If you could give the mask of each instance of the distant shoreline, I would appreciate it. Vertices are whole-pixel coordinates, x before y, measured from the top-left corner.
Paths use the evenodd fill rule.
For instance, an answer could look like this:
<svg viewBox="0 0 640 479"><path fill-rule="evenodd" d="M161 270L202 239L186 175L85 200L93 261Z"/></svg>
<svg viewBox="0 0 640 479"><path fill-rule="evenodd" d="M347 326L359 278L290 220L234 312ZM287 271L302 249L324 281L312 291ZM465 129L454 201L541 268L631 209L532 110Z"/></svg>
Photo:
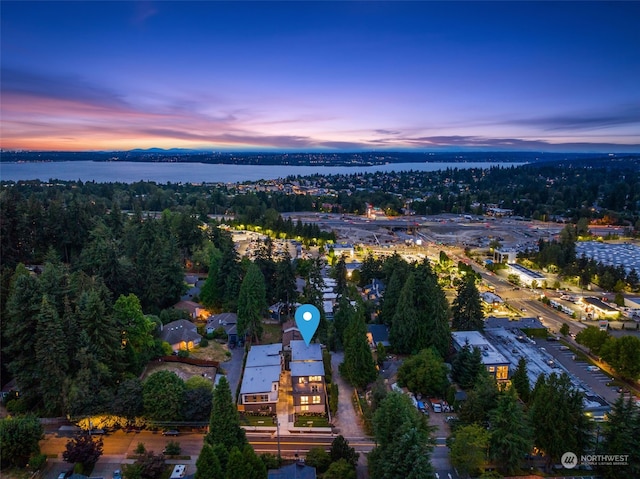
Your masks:
<svg viewBox="0 0 640 479"><path fill-rule="evenodd" d="M281 153L259 152L205 152L162 150L135 150L122 152L22 152L3 151L0 155L0 163L41 163L71 161L116 162L161 163L183 163L218 164L252 166L264 165L330 167L342 166L351 167L364 167L400 163L474 163L481 162L504 163L533 163L554 161L632 158L638 156L633 154L623 154L619 155L595 153L554 153L532 152L411 152L363 152L341 153Z"/></svg>

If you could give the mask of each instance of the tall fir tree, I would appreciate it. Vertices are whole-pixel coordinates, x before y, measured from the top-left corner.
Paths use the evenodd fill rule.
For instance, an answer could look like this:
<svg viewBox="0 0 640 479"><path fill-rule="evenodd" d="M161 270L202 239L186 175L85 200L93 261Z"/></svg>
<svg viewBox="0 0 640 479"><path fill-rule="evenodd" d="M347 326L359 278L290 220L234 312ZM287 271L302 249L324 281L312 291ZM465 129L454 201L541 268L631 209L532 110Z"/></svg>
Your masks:
<svg viewBox="0 0 640 479"><path fill-rule="evenodd" d="M376 411L373 418L374 436L377 445L372 452L368 455L369 469L372 479L425 479L433 477L433 470L430 462L430 458L433 448L433 442L430 436L433 429L428 426L426 419L411 403L407 395L393 392L387 395Z"/></svg>
<svg viewBox="0 0 640 479"><path fill-rule="evenodd" d="M624 395L620 395L613 405L612 410L608 413L607 421L603 423L602 438L602 444L595 443L594 454L621 452L630 454L625 465L605 466L598 467L598 472L607 479L615 479L623 477L634 478L640 477L640 410L631 396L625 399ZM596 442L601 438L596 437Z"/></svg>
<svg viewBox="0 0 640 479"><path fill-rule="evenodd" d="M262 336L263 326L262 322L264 313L267 307L266 300L266 292L265 279L257 265L251 263L243 280L240 290L238 300L238 310L237 314L238 320L237 326L238 332L241 337L248 335L255 341L258 342Z"/></svg>
<svg viewBox="0 0 640 479"><path fill-rule="evenodd" d="M521 400L526 404L528 403L530 398L531 388L528 376L527 363L526 359L524 357L520 357L518 364L511 378L512 384Z"/></svg>
<svg viewBox="0 0 640 479"><path fill-rule="evenodd" d="M64 387L68 372L69 354L64 332L61 321L54 307L49 302L47 296L44 296L41 304L36 331L35 357L39 374L41 402L40 406L47 416L60 415L63 411L63 399L65 395Z"/></svg>
<svg viewBox="0 0 640 479"><path fill-rule="evenodd" d="M515 389L512 387L499 393L496 408L490 412L490 440L489 455L504 473L508 475L514 474L519 470L523 458L531 451L533 444L532 431L529 425L529 420L520 403Z"/></svg>
<svg viewBox="0 0 640 479"><path fill-rule="evenodd" d="M195 479L224 479L224 476L220 462L211 445L205 442L203 446L196 462L196 468Z"/></svg>
<svg viewBox="0 0 640 479"><path fill-rule="evenodd" d="M18 266L11 282L9 297L7 301L5 317L2 319L3 327L4 352L9 360L7 368L13 375L20 389L22 399L30 409L39 401L39 372L35 354L36 337L34 333L37 329L39 309L42 301L42 297L37 279Z"/></svg>
<svg viewBox="0 0 640 479"><path fill-rule="evenodd" d="M447 299L426 259L416 267L409 275L402 289L390 330L390 341L397 352L405 354L414 353L432 346L443 357L448 356L450 345L449 310Z"/></svg>
<svg viewBox="0 0 640 479"><path fill-rule="evenodd" d="M220 310L222 307L222 291L219 285L223 282L220 279L220 269L222 258L222 252L214 246L212 246L209 261L209 265L208 274L200 293L200 301L208 308Z"/></svg>
<svg viewBox="0 0 640 479"><path fill-rule="evenodd" d="M340 366L340 373L349 383L358 388L363 388L375 380L377 373L375 365L367 339L367 330L362 312L362 308L356 309L352 309L348 324L344 334L344 344L345 350L344 357L344 361Z"/></svg>
<svg viewBox="0 0 640 479"><path fill-rule="evenodd" d="M532 392L529 412L534 431L534 444L545 453L547 470L551 470L551 465L557 462L566 451L571 451L579 456L589 450L592 439L593 422L584 414L583 394L574 388L569 377L566 373L559 376L554 373L547 378L540 375Z"/></svg>
<svg viewBox="0 0 640 479"><path fill-rule="evenodd" d="M402 290L407 278L407 276L404 269L398 268L391 275L383 296L381 303L381 309L379 317L381 322L391 327L396 313L396 309L399 303Z"/></svg>
<svg viewBox="0 0 640 479"><path fill-rule="evenodd" d="M462 388L466 390L472 388L476 382L478 376L484 368L482 361L482 355L479 348L472 348L467 342L456 354L452 362L452 379Z"/></svg>
<svg viewBox="0 0 640 479"><path fill-rule="evenodd" d="M467 275L458 288L457 296L453 302L452 307L452 328L459 331L482 330L484 326L484 314L479 293L475 283L475 275Z"/></svg>
<svg viewBox="0 0 640 479"><path fill-rule="evenodd" d="M240 422L238 412L233 401L229 384L224 375L214 389L213 404L209 428L209 432L205 439L207 443L213 446L220 443L229 452L234 446L241 450L247 443L245 432L240 426Z"/></svg>

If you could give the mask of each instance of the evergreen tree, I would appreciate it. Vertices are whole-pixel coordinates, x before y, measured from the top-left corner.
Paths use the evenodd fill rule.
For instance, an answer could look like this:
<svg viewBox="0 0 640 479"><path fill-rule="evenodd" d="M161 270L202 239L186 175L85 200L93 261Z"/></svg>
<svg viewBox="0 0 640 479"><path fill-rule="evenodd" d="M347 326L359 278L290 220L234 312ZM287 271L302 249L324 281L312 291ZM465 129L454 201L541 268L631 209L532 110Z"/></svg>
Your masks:
<svg viewBox="0 0 640 479"><path fill-rule="evenodd" d="M533 444L531 427L529 427L528 418L519 402L514 388L510 388L499 393L496 408L490 412L490 456L505 474L510 475L515 474L518 470L522 460L531 449Z"/></svg>
<svg viewBox="0 0 640 479"><path fill-rule="evenodd" d="M222 306L222 289L218 286L223 282L220 278L220 269L222 258L222 252L214 246L211 246L211 256L210 254L208 275L204 285L202 286L200 294L200 300L206 307L214 309L220 309Z"/></svg>
<svg viewBox="0 0 640 479"><path fill-rule="evenodd" d="M497 407L498 387L494 377L489 375L484 369L477 377L476 382L472 390L468 392L467 398L461 405L458 411L460 420L466 424L470 424L477 423L485 426L489 424L489 413Z"/></svg>
<svg viewBox="0 0 640 479"><path fill-rule="evenodd" d="M347 273L346 264L345 260L344 255L341 255L338 260L335 264L332 271L332 277L336 280L336 284L335 291L338 296L346 295L347 291Z"/></svg>
<svg viewBox="0 0 640 479"><path fill-rule="evenodd" d="M250 264L240 289L238 300L238 320L237 327L240 338L248 335L258 342L261 338L263 329L262 322L263 314L267 307L266 300L266 291L265 280L259 268L254 263Z"/></svg>
<svg viewBox="0 0 640 479"><path fill-rule="evenodd" d="M391 324L389 335L390 342L397 353L405 354L418 352L413 350L413 344L417 334L416 322L418 317L418 311L416 311L414 294L415 286L415 277L414 273L410 273L402 288Z"/></svg>
<svg viewBox="0 0 640 479"><path fill-rule="evenodd" d="M361 265L360 270L360 286L364 286L371 283L373 279L380 279L382 276L382 262L374 257L371 253L368 253Z"/></svg>
<svg viewBox="0 0 640 479"><path fill-rule="evenodd" d="M112 370L118 371L122 370L122 344L121 331L112 315L107 314L107 307L96 290L92 290L87 292L82 293L78 302L76 313L80 327L86 332L97 354L100 361L109 365Z"/></svg>
<svg viewBox="0 0 640 479"><path fill-rule="evenodd" d="M434 347L443 358L448 354L450 345L449 312L448 304L443 291L437 283L437 279L426 259L416 267L414 271L410 273L403 287L390 330L390 341L398 353L415 353L425 348Z"/></svg>
<svg viewBox="0 0 640 479"><path fill-rule="evenodd" d="M431 478L433 474L430 458L433 447L433 442L429 436L431 430L426 422L426 418L418 412L407 396L399 393L392 392L384 399L374 415L373 421L375 441L377 445L368 456L370 474L373 479L403 479L410 478L414 479Z"/></svg>
<svg viewBox="0 0 640 479"><path fill-rule="evenodd" d="M220 462L211 445L205 442L202 448L196 463L196 468L195 479L224 479L224 477L220 463Z"/></svg>
<svg viewBox="0 0 640 479"><path fill-rule="evenodd" d="M563 453L570 450L579 456L585 453L590 447L592 423L584 414L583 394L572 386L569 376L565 374L559 376L554 373L547 378L540 375L531 394L531 401L529 413L534 430L534 442L537 447L544 451L546 458L546 465L548 469L559 460Z"/></svg>
<svg viewBox="0 0 640 479"><path fill-rule="evenodd" d="M613 405L604 426L602 437L602 446L596 443L594 452L595 454L620 452L629 455L627 465L602 466L597 469L606 479L615 479L623 477L640 477L640 410L636 405L632 397L626 399L621 394Z"/></svg>
<svg viewBox="0 0 640 479"><path fill-rule="evenodd" d="M330 455L331 461L334 462L338 461L342 459L355 468L358 461L359 454L355 452L354 448L349 446L349 442L341 435L338 435L332 442L331 446Z"/></svg>
<svg viewBox="0 0 640 479"><path fill-rule="evenodd" d="M338 341L338 345L343 346L345 338L345 332L350 322L351 318L355 312L353 307L350 303L349 297L341 296L338 300L337 304L334 308L334 315L333 324L335 328L335 336Z"/></svg>
<svg viewBox="0 0 640 479"><path fill-rule="evenodd" d="M205 439L210 445L222 444L228 452L234 447L243 448L247 443L245 432L240 426L240 422L238 412L234 404L228 382L224 376L223 376L214 390L213 403L209 431Z"/></svg>
<svg viewBox="0 0 640 479"><path fill-rule="evenodd" d="M30 407L39 401L39 380L40 374L35 356L36 337L34 333L37 329L38 317L42 299L37 279L24 272L18 267L11 283L9 296L6 307L6 313L2 320L3 328L4 352L9 361L7 368L13 375L20 387L21 399Z"/></svg>
<svg viewBox="0 0 640 479"><path fill-rule="evenodd" d="M363 388L375 380L377 373L371 351L368 344L366 327L363 316L360 308L350 313L350 319L344 334L344 344L345 350L344 357L344 361L340 366L340 373L349 383L358 388Z"/></svg>
<svg viewBox="0 0 640 479"><path fill-rule="evenodd" d="M107 365L101 361L86 331L82 331L79 336L76 352L73 361L76 365L77 371L74 377L69 380L68 393L65 399L65 407L68 413L73 419L103 413L109 410L113 403L113 394L112 390L113 374Z"/></svg>
<svg viewBox="0 0 640 479"><path fill-rule="evenodd" d="M251 445L247 444L243 447L242 453L247 470L247 479L267 479L267 470L265 465L263 461L257 455ZM239 476L237 476L231 476L235 478Z"/></svg>
<svg viewBox="0 0 640 479"><path fill-rule="evenodd" d="M399 302L401 293L404 285L407 278L405 268L397 268L392 274L383 296L381 303L381 309L379 317L382 323L391 326L396 313L396 309Z"/></svg>
<svg viewBox="0 0 640 479"><path fill-rule="evenodd" d="M484 326L484 314L479 293L475 283L475 279L474 275L467 275L458 288L457 296L453 303L452 308L453 319L452 322L452 328L459 331L482 330Z"/></svg>
<svg viewBox="0 0 640 479"><path fill-rule="evenodd" d="M40 385L41 406L47 417L62 413L65 380L68 373L68 359L69 355L67 350L65 336L60 319L55 309L49 302L45 295L41 304L36 333L35 358L38 366Z"/></svg>
<svg viewBox="0 0 640 479"><path fill-rule="evenodd" d="M288 250L285 250L285 252L281 259L276 264L276 268L273 288L275 300L287 303L288 306L295 303L297 299L296 280L294 269Z"/></svg>
<svg viewBox="0 0 640 479"><path fill-rule="evenodd" d="M462 388L466 390L472 388L476 382L478 375L484 370L484 366L482 362L482 355L479 348L472 348L467 342L460 351L457 352L452 362L452 379Z"/></svg>
<svg viewBox="0 0 640 479"><path fill-rule="evenodd" d="M527 366L527 362L524 357L520 357L518 364L513 374L511 379L513 386L518 394L520 398L524 403L528 403L530 398L531 389L529 380L528 375Z"/></svg>
<svg viewBox="0 0 640 479"><path fill-rule="evenodd" d="M242 279L242 271L237 251L230 236L224 241L222 249L222 256L219 270L217 288L219 290L222 303L222 308L228 311L236 311L237 307L237 301Z"/></svg>
<svg viewBox="0 0 640 479"><path fill-rule="evenodd" d="M242 453L235 445L230 451L226 470L225 479L249 479L250 475L250 468L245 459Z"/></svg>

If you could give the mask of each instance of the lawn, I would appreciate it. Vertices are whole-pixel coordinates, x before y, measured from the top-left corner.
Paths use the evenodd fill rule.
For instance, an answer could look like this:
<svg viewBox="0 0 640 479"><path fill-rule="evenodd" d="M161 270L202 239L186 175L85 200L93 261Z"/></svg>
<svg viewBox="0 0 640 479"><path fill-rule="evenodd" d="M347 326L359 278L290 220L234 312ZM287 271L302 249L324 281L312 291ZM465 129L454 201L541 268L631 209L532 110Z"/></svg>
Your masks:
<svg viewBox="0 0 640 479"><path fill-rule="evenodd" d="M249 414L241 415L240 420L241 425L250 426L274 427L273 418L269 416L264 416Z"/></svg>
<svg viewBox="0 0 640 479"><path fill-rule="evenodd" d="M321 416L312 416L296 415L295 426L298 427L330 427L327 417Z"/></svg>

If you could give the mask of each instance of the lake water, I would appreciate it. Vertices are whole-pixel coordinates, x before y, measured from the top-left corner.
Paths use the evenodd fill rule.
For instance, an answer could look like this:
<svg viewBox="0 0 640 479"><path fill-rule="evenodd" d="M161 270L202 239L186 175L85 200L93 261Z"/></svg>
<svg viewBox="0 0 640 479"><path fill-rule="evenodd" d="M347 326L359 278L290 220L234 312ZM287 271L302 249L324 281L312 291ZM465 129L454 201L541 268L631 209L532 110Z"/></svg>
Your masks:
<svg viewBox="0 0 640 479"><path fill-rule="evenodd" d="M71 181L75 180L103 182L117 182L130 183L140 181L152 181L160 184L173 183L195 183L210 182L231 183L283 178L292 175L305 175L320 174L326 175L402 171L434 171L449 168L467 169L472 168L487 168L498 165L505 166L519 166L525 163L471 162L447 163L398 163L366 167L328 166L254 165L185 163L104 162L81 161L62 162L18 163L0 163L0 180L7 181L32 180L37 179L44 181L52 179Z"/></svg>

